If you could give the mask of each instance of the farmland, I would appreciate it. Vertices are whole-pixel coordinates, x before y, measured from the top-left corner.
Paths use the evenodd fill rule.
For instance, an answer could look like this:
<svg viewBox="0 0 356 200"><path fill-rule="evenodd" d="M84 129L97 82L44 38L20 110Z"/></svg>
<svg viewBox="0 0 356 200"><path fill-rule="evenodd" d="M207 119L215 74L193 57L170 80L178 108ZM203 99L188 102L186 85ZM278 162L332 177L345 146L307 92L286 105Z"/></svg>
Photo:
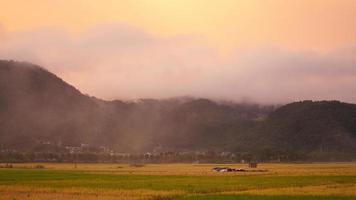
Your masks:
<svg viewBox="0 0 356 200"><path fill-rule="evenodd" d="M241 172L221 173L210 171L214 166L227 166L235 168L246 168L246 165L188 164L154 164L140 165L118 164L64 164L42 163L28 163L24 164L13 164L11 168L0 168L0 200L26 199L31 200L37 199L41 200L50 199L100 199L104 200L119 199L129 200L134 199L150 199L154 200L171 199L188 200L199 199L221 199L268 200L272 199L311 200L327 199L334 200L349 200L356 198L356 163L293 164L262 164L257 168L269 170L265 172Z"/></svg>

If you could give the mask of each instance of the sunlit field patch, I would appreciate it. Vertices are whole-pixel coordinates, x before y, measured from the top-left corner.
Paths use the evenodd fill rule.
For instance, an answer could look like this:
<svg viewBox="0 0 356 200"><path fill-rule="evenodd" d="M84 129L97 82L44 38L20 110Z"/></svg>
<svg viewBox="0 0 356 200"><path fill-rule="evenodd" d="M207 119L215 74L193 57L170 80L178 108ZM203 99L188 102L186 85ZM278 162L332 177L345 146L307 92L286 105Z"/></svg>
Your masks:
<svg viewBox="0 0 356 200"><path fill-rule="evenodd" d="M178 191L162 191L141 189L133 190L125 190L119 189L115 190L107 189L102 189L98 186L99 187L95 189L81 188L41 188L21 186L0 186L0 199L2 200L9 199L13 200L14 199L39 200L52 199L89 199L87 200L96 199L102 199L109 200L114 199L131 200L162 199L169 199L177 197L182 196L183 193Z"/></svg>

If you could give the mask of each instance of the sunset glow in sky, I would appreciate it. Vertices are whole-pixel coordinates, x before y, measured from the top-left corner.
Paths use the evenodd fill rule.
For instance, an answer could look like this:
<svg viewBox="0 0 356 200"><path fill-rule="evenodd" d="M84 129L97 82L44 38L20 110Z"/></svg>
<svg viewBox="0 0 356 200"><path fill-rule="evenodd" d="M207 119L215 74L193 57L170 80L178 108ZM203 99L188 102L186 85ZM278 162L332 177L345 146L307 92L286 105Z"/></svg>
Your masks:
<svg viewBox="0 0 356 200"><path fill-rule="evenodd" d="M305 99L336 99L356 103L356 50L356 0L350 0L69 0L0 0L0 59L8 59L23 60L42 65L85 93L107 99L118 98L141 98L145 97L162 98L187 95L237 100L246 99L261 102L284 102Z"/></svg>
<svg viewBox="0 0 356 200"><path fill-rule="evenodd" d="M41 28L57 27L76 33L84 31L94 26L105 23L116 23L125 24L136 27L160 37L166 37L178 35L195 35L201 37L205 42L220 48L232 48L242 46L273 45L283 46L294 49L301 49L328 50L356 42L356 2L352 0L240 0L121 0L73 0L69 1L55 0L0 0L0 17L2 26L8 31L26 31Z"/></svg>

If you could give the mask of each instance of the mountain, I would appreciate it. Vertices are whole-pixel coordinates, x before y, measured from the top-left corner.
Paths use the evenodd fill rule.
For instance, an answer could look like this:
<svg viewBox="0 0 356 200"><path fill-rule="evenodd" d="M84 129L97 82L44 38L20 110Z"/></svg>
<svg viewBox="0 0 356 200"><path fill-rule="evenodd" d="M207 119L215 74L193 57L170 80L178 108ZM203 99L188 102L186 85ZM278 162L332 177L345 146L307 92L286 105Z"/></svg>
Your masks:
<svg viewBox="0 0 356 200"><path fill-rule="evenodd" d="M151 99L141 99L134 101L106 101L85 95L78 90L50 72L39 66L28 63L11 61L0 61L0 149L10 149L20 151L43 152L62 152L66 146L79 146L84 143L96 148L102 146L112 149L117 152L143 153L149 151L171 152L194 151L234 152L242 155L249 154L260 160L324 160L333 159L338 160L356 158L355 152L356 142L356 105L333 101L303 101L280 106L227 102L218 102L207 99L191 98L174 98L161 100Z"/></svg>
<svg viewBox="0 0 356 200"><path fill-rule="evenodd" d="M95 122L93 119L98 111L98 106L93 99L80 93L79 91L48 71L32 64L7 61L0 61L0 117L1 129L0 140L3 146L7 146L13 148L27 149L33 147L35 140L48 139L58 142L63 139L65 143L72 144L81 141L80 136L85 134L92 135L90 126Z"/></svg>
<svg viewBox="0 0 356 200"><path fill-rule="evenodd" d="M258 137L263 139L259 140L261 149L285 152L293 152L294 155L305 157L333 157L334 159L350 154L354 155L356 151L356 104L343 103L338 101L320 101L316 102L310 101L302 101L288 104L278 109L269 115L268 119L256 130Z"/></svg>
<svg viewBox="0 0 356 200"><path fill-rule="evenodd" d="M27 149L35 148L38 142L44 141L69 146L77 146L81 143L87 143L98 146L104 145L119 151L128 152L140 152L149 151L158 146L163 146L166 150L193 149L205 149L211 146L217 149L221 148L222 139L230 134L239 134L233 129L242 126L246 126L260 116L265 116L274 108L270 106L263 107L256 105L244 105L229 103L222 104L206 99L182 98L175 98L163 100L145 99L130 102L116 101L106 101L84 95L74 87L66 83L57 76L38 66L28 63L9 61L0 61L0 111L1 122L0 143L4 148ZM217 141L216 137L222 138Z"/></svg>

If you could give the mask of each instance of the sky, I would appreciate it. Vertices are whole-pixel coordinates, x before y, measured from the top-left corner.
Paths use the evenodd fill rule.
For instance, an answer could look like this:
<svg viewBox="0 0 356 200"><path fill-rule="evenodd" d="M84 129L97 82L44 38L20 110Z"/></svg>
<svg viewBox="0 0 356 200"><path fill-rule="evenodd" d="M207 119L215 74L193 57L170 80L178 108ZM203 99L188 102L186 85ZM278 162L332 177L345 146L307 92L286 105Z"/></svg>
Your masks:
<svg viewBox="0 0 356 200"><path fill-rule="evenodd" d="M73 0L69 1L57 0L0 0L0 59L10 59L30 62L41 65L76 87L84 93L104 99L166 98L180 96L192 96L240 101L250 101L262 103L283 103L307 99L316 100L338 100L356 103L356 0Z"/></svg>

